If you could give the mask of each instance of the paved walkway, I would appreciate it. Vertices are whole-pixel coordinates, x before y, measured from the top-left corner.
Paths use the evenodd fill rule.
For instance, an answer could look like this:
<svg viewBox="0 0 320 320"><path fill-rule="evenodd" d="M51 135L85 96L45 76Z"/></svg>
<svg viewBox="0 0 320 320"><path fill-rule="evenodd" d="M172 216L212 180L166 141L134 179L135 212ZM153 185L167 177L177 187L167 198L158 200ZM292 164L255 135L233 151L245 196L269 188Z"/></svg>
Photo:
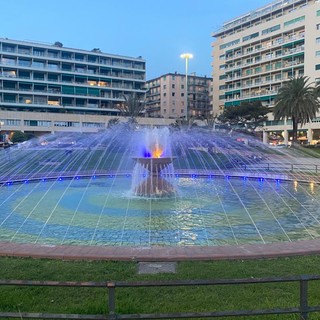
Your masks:
<svg viewBox="0 0 320 320"><path fill-rule="evenodd" d="M193 260L207 260L240 259L273 258L275 257L299 255L320 254L320 239L310 240L292 242L282 242L271 244L264 244L233 246L199 247L198 246L182 247L127 247L95 246L70 246L62 245L52 246L28 244L18 244L7 242L0 242L0 256L25 257L43 258L73 260L111 260L134 261L170 261Z"/></svg>

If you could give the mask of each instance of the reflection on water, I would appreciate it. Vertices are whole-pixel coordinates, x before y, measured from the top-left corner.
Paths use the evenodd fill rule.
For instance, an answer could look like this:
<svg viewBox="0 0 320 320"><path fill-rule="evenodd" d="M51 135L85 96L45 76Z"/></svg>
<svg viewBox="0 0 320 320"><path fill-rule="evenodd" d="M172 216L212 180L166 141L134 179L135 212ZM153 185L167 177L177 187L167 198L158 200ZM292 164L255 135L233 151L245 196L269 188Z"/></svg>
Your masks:
<svg viewBox="0 0 320 320"><path fill-rule="evenodd" d="M0 195L3 202L0 208L0 241L6 241L54 244L112 245L147 246L181 246L190 245L213 246L230 244L263 243L282 241L291 241L316 238L320 236L320 226L319 185L311 183L284 182L252 179L194 178L176 178L177 193L174 197L166 199L147 199L130 196L131 178L102 177L92 180L86 179L58 181L51 181L19 184L1 188Z"/></svg>

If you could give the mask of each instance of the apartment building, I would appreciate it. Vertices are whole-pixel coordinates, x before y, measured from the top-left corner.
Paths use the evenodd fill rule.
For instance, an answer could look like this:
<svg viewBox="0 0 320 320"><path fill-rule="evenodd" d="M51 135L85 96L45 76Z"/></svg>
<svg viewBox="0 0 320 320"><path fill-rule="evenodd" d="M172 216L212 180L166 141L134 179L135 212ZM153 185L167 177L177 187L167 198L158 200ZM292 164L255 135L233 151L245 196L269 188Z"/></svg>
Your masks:
<svg viewBox="0 0 320 320"><path fill-rule="evenodd" d="M310 82L320 82L320 0L278 0L234 19L223 24L222 28L212 35L215 39L212 44L213 50L213 104L215 112L233 105L238 105L242 102L260 100L264 105L273 106L276 95L283 83L293 77L306 76L310 78ZM276 132L282 134L286 143L290 137L291 121L274 121L270 113L270 121L266 122L264 128L264 141L267 142L268 134ZM311 142L315 139L320 139L320 116L302 128L301 133Z"/></svg>
<svg viewBox="0 0 320 320"><path fill-rule="evenodd" d="M146 83L147 90L146 99L146 113L149 117L174 119L185 118L188 114L188 118L193 117L207 116L211 112L212 108L211 98L210 96L212 88L212 78L202 76L198 76L194 73L187 76L187 79L185 74L171 73L167 73L157 78L149 80ZM188 83L186 86L186 79Z"/></svg>
<svg viewBox="0 0 320 320"><path fill-rule="evenodd" d="M0 117L1 129L8 132L19 130L30 132L79 131L96 131L105 127L110 117L119 115L118 105L124 102L124 96L135 93L145 98L146 64L145 59L103 53L97 48L90 51L65 47L59 42L52 44L34 43L0 38Z"/></svg>

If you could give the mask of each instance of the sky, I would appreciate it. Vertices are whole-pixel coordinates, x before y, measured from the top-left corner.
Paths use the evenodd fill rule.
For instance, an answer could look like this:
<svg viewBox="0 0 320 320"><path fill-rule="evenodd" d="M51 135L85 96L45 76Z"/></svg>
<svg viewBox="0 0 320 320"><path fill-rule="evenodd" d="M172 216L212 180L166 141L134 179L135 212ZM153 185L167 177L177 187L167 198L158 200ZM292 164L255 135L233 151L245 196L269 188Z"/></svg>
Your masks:
<svg viewBox="0 0 320 320"><path fill-rule="evenodd" d="M99 48L102 52L133 57L141 57L146 60L146 78L149 80L170 72L185 73L185 60L181 59L180 55L185 52L192 53L194 57L190 60L188 69L189 73L195 73L200 76L211 76L212 70L211 44L214 39L211 35L221 27L223 23L274 1L267 0L113 0L0 0L1 9L0 30L0 38L7 38L15 40L34 41L49 44L59 41L64 47L88 50Z"/></svg>

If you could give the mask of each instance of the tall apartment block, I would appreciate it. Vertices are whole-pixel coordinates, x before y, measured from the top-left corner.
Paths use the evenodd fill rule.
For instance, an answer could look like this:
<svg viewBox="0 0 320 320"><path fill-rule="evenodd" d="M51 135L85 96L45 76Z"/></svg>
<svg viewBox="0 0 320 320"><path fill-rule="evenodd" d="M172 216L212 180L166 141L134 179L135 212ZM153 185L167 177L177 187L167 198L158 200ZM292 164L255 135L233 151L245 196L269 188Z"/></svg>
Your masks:
<svg viewBox="0 0 320 320"><path fill-rule="evenodd" d="M274 105L275 96L283 83L293 77L306 76L310 78L310 82L320 82L320 0L278 0L258 9L224 23L221 29L213 34L215 40L212 45L213 49L213 105L216 112L229 106L238 105L242 102L260 100L265 105L270 106ZM283 133L285 140L287 140L291 126L290 120L286 122L282 121L275 121L271 118L265 123L264 134L265 141L267 137L266 132L278 131ZM314 139L320 139L320 117L302 128L310 142Z"/></svg>
<svg viewBox="0 0 320 320"><path fill-rule="evenodd" d="M0 38L0 119L3 130L44 131L50 132L62 130L78 131L82 130L86 131L94 130L105 127L107 120L106 116L115 115L119 113L118 105L124 101L124 95L130 95L135 93L144 97L145 93L146 61L140 57L136 58L102 53L98 48L90 51L66 48L59 41L52 45L5 39Z"/></svg>
<svg viewBox="0 0 320 320"><path fill-rule="evenodd" d="M158 118L166 118L173 119L186 118L187 112L189 117L194 117L207 116L212 109L212 102L210 95L212 88L212 78L192 74L187 77L188 84L186 87L186 75L175 73L168 73L157 78L147 81L147 95L146 112L148 116Z"/></svg>

